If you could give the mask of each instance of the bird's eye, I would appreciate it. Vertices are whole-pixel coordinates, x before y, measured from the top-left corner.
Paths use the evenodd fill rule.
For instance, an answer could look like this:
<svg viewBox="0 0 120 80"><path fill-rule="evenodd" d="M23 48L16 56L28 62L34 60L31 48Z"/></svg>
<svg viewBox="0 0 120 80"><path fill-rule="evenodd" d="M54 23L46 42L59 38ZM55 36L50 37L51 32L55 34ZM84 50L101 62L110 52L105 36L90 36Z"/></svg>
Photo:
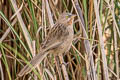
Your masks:
<svg viewBox="0 0 120 80"><path fill-rule="evenodd" d="M66 16L66 20L67 19L70 17Z"/></svg>

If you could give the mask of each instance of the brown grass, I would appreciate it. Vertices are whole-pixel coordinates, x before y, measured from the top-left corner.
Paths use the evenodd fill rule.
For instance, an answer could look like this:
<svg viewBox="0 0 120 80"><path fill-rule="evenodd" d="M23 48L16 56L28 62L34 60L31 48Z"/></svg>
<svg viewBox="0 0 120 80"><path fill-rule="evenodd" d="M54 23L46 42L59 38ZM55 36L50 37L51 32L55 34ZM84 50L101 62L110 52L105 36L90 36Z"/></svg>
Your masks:
<svg viewBox="0 0 120 80"><path fill-rule="evenodd" d="M1 0L0 3L0 80L119 80L120 78L120 45L119 47L120 43L119 41L120 37L120 21L119 16L120 11L119 6L119 1L117 0L105 1L107 0L50 0ZM26 63L26 61L28 61L39 52L41 43L43 41L47 34L49 29L53 26L58 18L59 15L65 11L70 12L77 15L75 19L74 26L74 30L75 34L73 43L70 50L66 53L63 55L59 56L57 60L54 57L54 55L48 55L36 69L36 71L32 72L31 73L20 78L16 77L18 73Z"/></svg>

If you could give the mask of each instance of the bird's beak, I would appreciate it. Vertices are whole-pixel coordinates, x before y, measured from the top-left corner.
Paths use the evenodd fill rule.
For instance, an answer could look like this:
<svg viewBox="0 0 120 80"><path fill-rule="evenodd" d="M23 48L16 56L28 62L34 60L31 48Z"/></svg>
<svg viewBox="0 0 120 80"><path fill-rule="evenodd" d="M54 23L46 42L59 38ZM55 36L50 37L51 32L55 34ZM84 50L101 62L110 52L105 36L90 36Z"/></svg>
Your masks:
<svg viewBox="0 0 120 80"><path fill-rule="evenodd" d="M76 17L75 13L74 15L73 13L71 17L72 18Z"/></svg>
<svg viewBox="0 0 120 80"><path fill-rule="evenodd" d="M69 24L71 25L73 23L74 17L76 17L75 13L74 15L73 13L70 17L70 19L68 23Z"/></svg>

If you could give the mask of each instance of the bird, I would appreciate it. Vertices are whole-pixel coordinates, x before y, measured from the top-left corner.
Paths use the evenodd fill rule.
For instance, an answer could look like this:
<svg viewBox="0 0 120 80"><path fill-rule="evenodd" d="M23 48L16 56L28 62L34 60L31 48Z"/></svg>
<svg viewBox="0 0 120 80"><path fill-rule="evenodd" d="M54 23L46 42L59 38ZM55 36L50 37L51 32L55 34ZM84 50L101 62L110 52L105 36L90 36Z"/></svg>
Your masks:
<svg viewBox="0 0 120 80"><path fill-rule="evenodd" d="M41 46L42 48L40 52L34 57L32 59L29 63L30 64L26 64L18 74L19 77L23 77L21 76L26 75L29 73L39 65L45 57L49 54L53 54L57 55L65 53L68 51L69 51L70 47L71 47L74 36L74 32L73 27L74 19L76 15L71 13L70 13L65 12L61 14L55 24L51 28L48 33L48 34L45 39L41 44L42 44Z"/></svg>

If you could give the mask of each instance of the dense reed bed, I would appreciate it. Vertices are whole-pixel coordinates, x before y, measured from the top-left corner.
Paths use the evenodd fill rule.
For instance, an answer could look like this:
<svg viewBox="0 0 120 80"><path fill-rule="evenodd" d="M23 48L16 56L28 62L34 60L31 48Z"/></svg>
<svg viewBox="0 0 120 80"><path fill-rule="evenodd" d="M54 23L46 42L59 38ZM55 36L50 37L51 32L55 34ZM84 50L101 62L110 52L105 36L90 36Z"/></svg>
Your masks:
<svg viewBox="0 0 120 80"><path fill-rule="evenodd" d="M119 0L0 0L0 80L120 80L120 25L120 4ZM62 12L69 12L76 15L74 23L74 38L73 43L70 50L66 53L59 56L57 61L53 54L49 54L40 64L37 68L27 75L25 75L22 77L17 77L17 75L23 67L29 61L37 54L40 53L41 43L45 38L48 34L49 30L55 23L59 16Z"/></svg>

